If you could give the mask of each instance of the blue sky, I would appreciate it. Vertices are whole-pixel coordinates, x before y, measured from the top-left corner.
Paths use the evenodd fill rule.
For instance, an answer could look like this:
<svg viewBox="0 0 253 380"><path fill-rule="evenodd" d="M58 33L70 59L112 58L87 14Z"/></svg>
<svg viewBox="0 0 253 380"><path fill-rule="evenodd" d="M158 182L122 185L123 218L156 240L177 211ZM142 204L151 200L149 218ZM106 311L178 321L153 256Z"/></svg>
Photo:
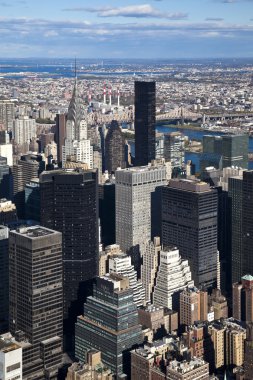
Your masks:
<svg viewBox="0 0 253 380"><path fill-rule="evenodd" d="M0 58L15 57L58 57L103 58L171 58L226 57L253 57L253 0L123 0L11 0L0 0Z"/></svg>

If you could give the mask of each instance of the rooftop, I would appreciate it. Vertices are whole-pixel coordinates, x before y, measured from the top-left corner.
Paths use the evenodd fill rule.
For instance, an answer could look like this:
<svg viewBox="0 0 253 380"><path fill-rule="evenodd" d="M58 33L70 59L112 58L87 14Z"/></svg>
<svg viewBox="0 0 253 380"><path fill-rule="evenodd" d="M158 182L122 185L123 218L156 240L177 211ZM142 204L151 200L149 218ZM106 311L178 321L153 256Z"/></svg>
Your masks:
<svg viewBox="0 0 253 380"><path fill-rule="evenodd" d="M28 238L33 239L39 238L43 236L51 235L57 232L47 228L37 225L36 226L28 227L19 227L15 230L11 232L14 233L25 236Z"/></svg>
<svg viewBox="0 0 253 380"><path fill-rule="evenodd" d="M8 333L6 334L0 335L0 351L4 353L9 353L7 352L13 351L17 349L21 348L16 342L14 338L12 337L10 333Z"/></svg>

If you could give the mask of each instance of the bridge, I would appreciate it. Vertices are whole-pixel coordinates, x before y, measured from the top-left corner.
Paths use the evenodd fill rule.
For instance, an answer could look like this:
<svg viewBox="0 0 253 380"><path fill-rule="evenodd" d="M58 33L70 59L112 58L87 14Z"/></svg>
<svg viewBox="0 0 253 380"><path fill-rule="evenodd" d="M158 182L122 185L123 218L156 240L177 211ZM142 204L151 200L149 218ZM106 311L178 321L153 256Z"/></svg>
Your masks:
<svg viewBox="0 0 253 380"><path fill-rule="evenodd" d="M120 123L130 123L134 122L134 109L129 109L122 112L117 112L113 114L104 114L97 112L95 112L88 114L88 124L110 124L112 120L116 120ZM174 109L169 112L165 113L159 113L155 116L157 121L173 120L180 120L185 119L194 121L200 119L204 116L199 113L192 112L187 109L181 107L177 107L179 108Z"/></svg>
<svg viewBox="0 0 253 380"><path fill-rule="evenodd" d="M253 118L253 112L249 112L215 113L211 113L205 112L202 113L198 112L194 112L188 109L182 107L178 107L166 113L159 113L155 116L157 121L163 121L182 120L195 121L200 120L204 122L204 120L220 120L248 118ZM120 123L134 123L134 108L132 108L122 111L124 112L117 112L113 114L103 114L97 111L92 113L88 114L88 123L92 125L93 124L99 125L106 124L111 124L112 120L116 120Z"/></svg>

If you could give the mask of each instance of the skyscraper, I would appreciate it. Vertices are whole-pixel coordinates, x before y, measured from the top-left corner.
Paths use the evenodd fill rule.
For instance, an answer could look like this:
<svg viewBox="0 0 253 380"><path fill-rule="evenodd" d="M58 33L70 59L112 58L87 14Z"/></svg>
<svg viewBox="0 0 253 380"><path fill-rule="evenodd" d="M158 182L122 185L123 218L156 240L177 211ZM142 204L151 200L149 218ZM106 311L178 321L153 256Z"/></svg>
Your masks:
<svg viewBox="0 0 253 380"><path fill-rule="evenodd" d="M87 297L87 302L84 306L84 311L83 315L78 317L76 325L75 342L75 355L78 360L82 362L85 360L87 353L90 349L95 349L101 351L102 360L112 371L116 376L117 379L123 379L125 371L128 375L130 371L130 349L135 345L142 344L142 336L141 325L138 324L138 317L137 308L133 301L133 291L129 286L129 279L114 273L109 275L97 278L93 291L93 296Z"/></svg>
<svg viewBox="0 0 253 380"><path fill-rule="evenodd" d="M222 168L230 167L235 166L240 167L244 169L248 169L248 137L247 133L242 135L233 135L213 136L207 135L203 137L203 153L206 153L220 155L222 156Z"/></svg>
<svg viewBox="0 0 253 380"><path fill-rule="evenodd" d="M156 152L156 83L152 82L136 81L135 84L135 165L140 165L138 166L146 165L156 158L155 156Z"/></svg>
<svg viewBox="0 0 253 380"><path fill-rule="evenodd" d="M253 191L253 170L249 171L243 171L242 194L242 216L241 214L242 220L242 276L248 273L253 275L253 256L252 252L253 242L253 195L252 197Z"/></svg>
<svg viewBox="0 0 253 380"><path fill-rule="evenodd" d="M12 169L13 177L13 184L14 202L17 208L17 212L20 219L25 217L25 185L30 182L34 178L38 178L40 174L45 168L45 162L42 155L27 154L22 156L20 160L14 165Z"/></svg>
<svg viewBox="0 0 253 380"><path fill-rule="evenodd" d="M57 158L58 164L62 163L62 151L64 144L64 143L66 136L66 114L57 114L56 117L55 139L55 140L57 144Z"/></svg>
<svg viewBox="0 0 253 380"><path fill-rule="evenodd" d="M182 260L176 247L164 247L160 253L160 262L156 280L156 284L154 288L153 300L154 306L161 306L166 307L170 309L178 310L179 302L179 293L188 287L193 287L194 283L192 280L191 271L187 260Z"/></svg>
<svg viewBox="0 0 253 380"><path fill-rule="evenodd" d="M211 188L206 183L196 180L173 179L169 181L169 185L162 188L162 243L165 245L173 245L177 246L183 259L188 259L195 285L199 287L203 286L207 288L215 286L217 278L217 210L218 206L217 201L217 191Z"/></svg>
<svg viewBox="0 0 253 380"><path fill-rule="evenodd" d="M193 324L198 321L207 321L208 297L207 292L198 290L197 288L190 288L190 287L180 292L180 324L189 326Z"/></svg>
<svg viewBox="0 0 253 380"><path fill-rule="evenodd" d="M5 157L1 157L0 155L0 198L3 198L12 199L13 193L13 187L12 176L11 174L9 165L7 163L7 158Z"/></svg>
<svg viewBox="0 0 253 380"><path fill-rule="evenodd" d="M13 138L16 143L21 145L26 143L29 144L31 139L37 137L36 128L36 124L35 119L30 119L28 116L24 116L14 120L13 125L12 131L13 133Z"/></svg>
<svg viewBox="0 0 253 380"><path fill-rule="evenodd" d="M62 238L61 233L39 226L35 226L28 228L20 228L10 231L9 240L9 271L10 291L9 295L10 303L10 330L13 336L19 341L23 341L23 379L53 379L57 377L58 369L61 365L62 355Z"/></svg>
<svg viewBox="0 0 253 380"><path fill-rule="evenodd" d="M253 275L244 275L242 278L240 283L233 284L233 318L244 321L249 323L253 321Z"/></svg>
<svg viewBox="0 0 253 380"><path fill-rule="evenodd" d="M240 176L237 176L229 178L228 187L228 193L231 204L231 280L232 284L240 281L241 277L243 276L243 270L242 266L243 262L242 249L242 201L243 198L242 193L242 188L243 182L241 174Z"/></svg>
<svg viewBox="0 0 253 380"><path fill-rule="evenodd" d="M1 100L0 103L0 124L2 124L4 125L6 129L11 130L12 128L13 122L15 115L15 103L9 100Z"/></svg>
<svg viewBox="0 0 253 380"><path fill-rule="evenodd" d="M116 120L113 120L108 130L105 140L105 166L106 170L110 173L114 173L118 168L124 169L126 167L125 156L125 139L118 123Z"/></svg>
<svg viewBox="0 0 253 380"><path fill-rule="evenodd" d="M88 164L88 168L91 169L93 168L93 149L90 143L90 140L87 139L87 114L83 100L80 96L78 89L77 82L76 78L72 98L69 105L67 116L66 127L66 138L64 144L62 148L62 163L64 167L66 161L68 157L72 156L74 157L74 161Z"/></svg>
<svg viewBox="0 0 253 380"><path fill-rule="evenodd" d="M173 132L168 134L164 134L164 156L165 160L167 160L171 161L171 164L173 169L177 167L182 167L182 166L184 162L184 136L179 132Z"/></svg>
<svg viewBox="0 0 253 380"><path fill-rule="evenodd" d="M40 180L41 206L41 224L45 226L62 232L63 240L63 285L64 295L63 302L65 347L71 347L76 316L81 314L82 310L82 306L85 300L88 289L86 282L91 280L98 274L98 195L97 176L96 171L71 170L58 170L42 173Z"/></svg>
<svg viewBox="0 0 253 380"><path fill-rule="evenodd" d="M155 191L156 187L167 184L167 169L166 164L157 164L155 162L147 166L130 168L116 171L116 243L119 244L123 251L127 251L132 248L140 245L151 238L151 194Z"/></svg>
<svg viewBox="0 0 253 380"><path fill-rule="evenodd" d="M9 231L7 227L0 225L0 306L1 304L0 313L0 334L8 331L9 323L9 256L8 245Z"/></svg>

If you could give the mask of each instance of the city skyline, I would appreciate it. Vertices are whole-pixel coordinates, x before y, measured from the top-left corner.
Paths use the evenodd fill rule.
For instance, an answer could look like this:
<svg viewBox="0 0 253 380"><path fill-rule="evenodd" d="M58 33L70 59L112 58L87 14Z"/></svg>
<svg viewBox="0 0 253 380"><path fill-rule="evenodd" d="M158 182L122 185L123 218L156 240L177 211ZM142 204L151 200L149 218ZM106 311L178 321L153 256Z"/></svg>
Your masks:
<svg viewBox="0 0 253 380"><path fill-rule="evenodd" d="M50 2L46 0L42 3L35 3L30 0L0 1L1 40L0 45L2 57L71 57L75 56L91 58L166 58L253 57L250 45L253 35L253 0L183 0L179 2L171 0L128 0L127 5L121 0L117 1L113 0L106 4L103 0L94 0L90 6L83 0L77 0L70 5L68 0Z"/></svg>

